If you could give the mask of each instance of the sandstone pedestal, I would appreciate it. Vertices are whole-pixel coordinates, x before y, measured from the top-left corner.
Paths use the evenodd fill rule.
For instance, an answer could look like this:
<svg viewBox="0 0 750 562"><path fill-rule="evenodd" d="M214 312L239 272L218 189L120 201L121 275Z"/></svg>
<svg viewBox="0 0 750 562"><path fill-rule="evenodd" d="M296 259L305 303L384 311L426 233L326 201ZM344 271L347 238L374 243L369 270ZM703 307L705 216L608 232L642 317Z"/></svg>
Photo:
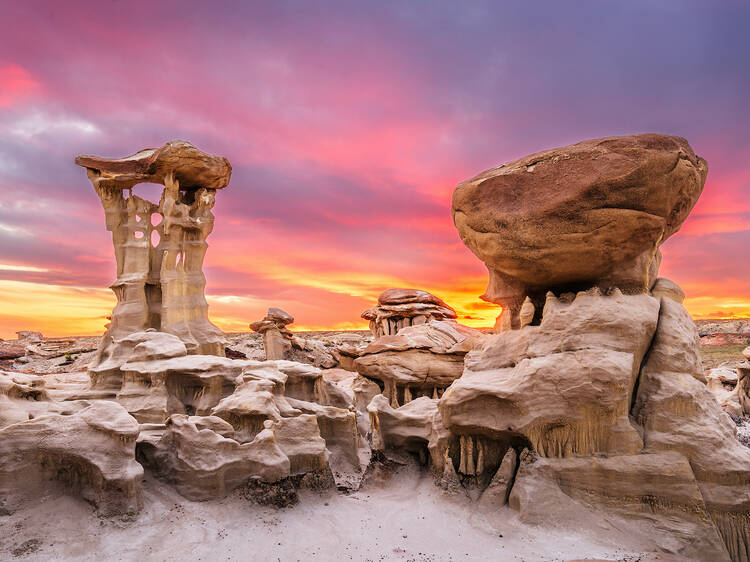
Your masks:
<svg viewBox="0 0 750 562"><path fill-rule="evenodd" d="M204 297L205 278L202 271L203 261L207 247L206 238L212 231L214 220L212 212L216 190L227 186L231 173L231 167L226 159L206 154L185 141L172 141L157 149L146 149L123 159L109 159L87 156L76 157L76 163L84 167L104 207L107 228L112 234L117 266L117 279L111 286L118 300L93 367L117 357L119 341L136 332L154 330L175 335L184 343L189 354L224 355L223 333L208 320L208 306ZM159 183L165 186L159 204L143 199L132 193L132 187L141 182Z"/></svg>

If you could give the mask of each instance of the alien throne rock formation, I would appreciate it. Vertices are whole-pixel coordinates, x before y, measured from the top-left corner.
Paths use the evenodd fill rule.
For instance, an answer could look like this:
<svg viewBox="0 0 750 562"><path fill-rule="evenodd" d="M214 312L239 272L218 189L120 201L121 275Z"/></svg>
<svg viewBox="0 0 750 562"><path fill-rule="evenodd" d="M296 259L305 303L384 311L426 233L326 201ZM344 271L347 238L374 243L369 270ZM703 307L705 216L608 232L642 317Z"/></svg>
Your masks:
<svg viewBox="0 0 750 562"><path fill-rule="evenodd" d="M217 189L225 188L230 181L231 167L227 159L206 154L185 141L172 141L157 149L146 149L121 159L109 159L87 156L78 156L75 163L86 168L87 174L102 202L106 218L106 227L112 234L117 266L117 280L110 286L118 299L96 360L90 367L93 377L101 372L103 378L119 360L119 341L139 331L154 330L175 335L182 341L190 354L224 355L223 333L208 320L208 306L204 297L205 278L201 269L207 247L206 239L213 229L214 217L211 211ZM165 187L158 205L132 193L133 186L144 182L161 184Z"/></svg>
<svg viewBox="0 0 750 562"><path fill-rule="evenodd" d="M734 425L705 387L695 325L682 305L683 293L673 282L658 278L659 245L676 232L701 194L708 167L683 138L650 134L592 140L532 155L487 171L456 187L453 200L453 218L463 241L489 268L490 282L485 298L504 306L497 333L467 355L463 375L446 390L438 406L442 428L430 419L430 448L436 468L488 485L487 505L511 504L526 522L554 522L580 512L583 506L603 508L646 525L662 549L703 560L750 561L750 450L738 442Z"/></svg>

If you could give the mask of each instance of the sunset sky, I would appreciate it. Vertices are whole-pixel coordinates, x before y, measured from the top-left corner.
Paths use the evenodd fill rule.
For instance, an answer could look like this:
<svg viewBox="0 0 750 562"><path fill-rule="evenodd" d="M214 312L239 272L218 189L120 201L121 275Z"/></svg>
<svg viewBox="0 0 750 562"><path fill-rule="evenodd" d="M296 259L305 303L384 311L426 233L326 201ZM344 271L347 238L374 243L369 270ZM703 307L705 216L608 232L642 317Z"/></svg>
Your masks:
<svg viewBox="0 0 750 562"><path fill-rule="evenodd" d="M73 2L0 1L0 338L12 338L16 330L40 330L48 336L101 333L115 298L107 287L115 278L114 256L101 205L83 170L72 163L78 153L118 157L174 139L186 139L205 151L229 157L234 169L230 186L216 195L216 222L205 264L211 320L227 331L245 330L271 306L279 306L296 317L295 329L365 327L359 316L386 287L417 287L436 293L459 310L461 323L491 326L499 309L478 299L486 283L486 268L462 245L450 218L450 197L455 184L483 170L533 152L594 137L654 131L684 136L710 166L704 193L682 230L663 246L662 275L677 281L688 294L687 307L695 317L750 315L750 6L742 1L624 1L268 2ZM143 186L135 193L157 200L154 186Z"/></svg>

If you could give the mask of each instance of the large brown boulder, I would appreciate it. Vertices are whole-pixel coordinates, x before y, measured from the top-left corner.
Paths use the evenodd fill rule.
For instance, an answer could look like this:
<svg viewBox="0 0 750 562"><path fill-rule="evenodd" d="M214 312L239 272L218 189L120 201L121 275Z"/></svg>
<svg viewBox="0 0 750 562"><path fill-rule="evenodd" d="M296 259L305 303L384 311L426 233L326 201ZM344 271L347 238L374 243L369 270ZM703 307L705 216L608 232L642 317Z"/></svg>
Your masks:
<svg viewBox="0 0 750 562"><path fill-rule="evenodd" d="M516 317L525 296L541 306L546 291L580 290L596 285L621 288L624 292L638 292L649 289L658 268L659 245L678 230L701 194L707 173L707 162L696 155L684 138L658 134L642 134L589 140L565 147L540 152L486 171L458 185L453 196L452 212L455 224L463 241L488 267L490 280L485 299L513 310Z"/></svg>

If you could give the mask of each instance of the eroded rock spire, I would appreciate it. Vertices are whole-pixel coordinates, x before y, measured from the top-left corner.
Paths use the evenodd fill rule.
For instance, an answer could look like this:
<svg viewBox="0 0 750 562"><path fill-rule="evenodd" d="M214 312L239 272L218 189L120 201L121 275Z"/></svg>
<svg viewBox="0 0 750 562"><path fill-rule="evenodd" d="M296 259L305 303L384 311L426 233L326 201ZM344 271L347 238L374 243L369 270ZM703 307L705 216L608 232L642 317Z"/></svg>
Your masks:
<svg viewBox="0 0 750 562"><path fill-rule="evenodd" d="M204 297L205 278L201 269L207 248L206 239L213 229L214 217L212 213L216 190L228 186L232 168L227 159L204 153L187 142L175 140L157 149L145 149L122 159L110 159L88 156L78 156L75 163L84 167L104 207L107 228L112 234L117 266L117 280L110 286L118 299L97 357L90 367L94 371L103 363L112 361L117 352L117 342L130 334L150 329L178 336L191 354L224 355L223 333L208 320L208 304ZM134 194L131 188L142 182L162 184L164 189L158 205Z"/></svg>

